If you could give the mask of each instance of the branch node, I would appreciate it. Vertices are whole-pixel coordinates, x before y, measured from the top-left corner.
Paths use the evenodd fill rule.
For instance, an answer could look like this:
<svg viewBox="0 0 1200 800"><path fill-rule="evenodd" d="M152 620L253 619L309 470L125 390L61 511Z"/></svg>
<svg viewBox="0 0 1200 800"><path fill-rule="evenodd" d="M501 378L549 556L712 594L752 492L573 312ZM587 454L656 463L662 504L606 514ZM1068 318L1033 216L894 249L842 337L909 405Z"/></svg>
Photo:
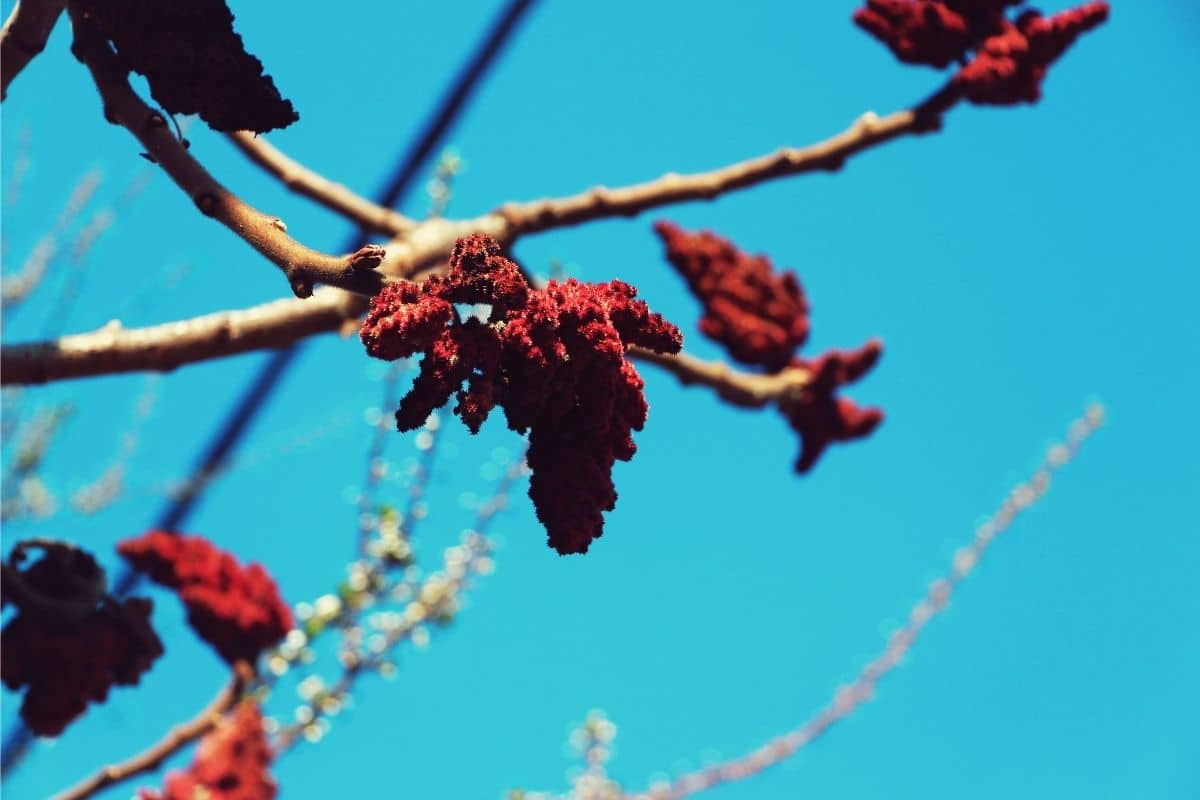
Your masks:
<svg viewBox="0 0 1200 800"><path fill-rule="evenodd" d="M862 132L870 132L874 130L879 120L878 115L872 111L866 111L856 120L855 127Z"/></svg>
<svg viewBox="0 0 1200 800"><path fill-rule="evenodd" d="M210 192L201 192L194 196L194 202L202 214L211 217L215 216L218 204L218 199Z"/></svg>
<svg viewBox="0 0 1200 800"><path fill-rule="evenodd" d="M350 267L355 270L374 270L378 268L386 256L386 251L384 247L376 244L368 244L351 254L347 257Z"/></svg>
<svg viewBox="0 0 1200 800"><path fill-rule="evenodd" d="M281 232L286 233L287 231L287 226L285 222L279 217L275 217L270 220L270 224Z"/></svg>
<svg viewBox="0 0 1200 800"><path fill-rule="evenodd" d="M301 298L308 298L312 296L313 292L313 286L311 282L302 277L289 275L289 284L296 297Z"/></svg>

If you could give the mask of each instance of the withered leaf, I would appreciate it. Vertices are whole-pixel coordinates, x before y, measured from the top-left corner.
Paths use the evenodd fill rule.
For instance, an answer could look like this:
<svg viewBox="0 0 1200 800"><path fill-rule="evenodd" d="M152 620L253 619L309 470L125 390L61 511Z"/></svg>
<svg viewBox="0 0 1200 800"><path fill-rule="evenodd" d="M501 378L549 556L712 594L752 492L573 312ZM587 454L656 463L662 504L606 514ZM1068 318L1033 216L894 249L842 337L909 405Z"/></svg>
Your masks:
<svg viewBox="0 0 1200 800"><path fill-rule="evenodd" d="M241 37L233 30L234 17L223 0L84 0L80 4L114 47L123 67L146 76L154 100L172 114L197 114L215 131L249 130L260 133L289 125L299 118L290 101L284 99L270 77L263 73L263 63L245 50Z"/></svg>

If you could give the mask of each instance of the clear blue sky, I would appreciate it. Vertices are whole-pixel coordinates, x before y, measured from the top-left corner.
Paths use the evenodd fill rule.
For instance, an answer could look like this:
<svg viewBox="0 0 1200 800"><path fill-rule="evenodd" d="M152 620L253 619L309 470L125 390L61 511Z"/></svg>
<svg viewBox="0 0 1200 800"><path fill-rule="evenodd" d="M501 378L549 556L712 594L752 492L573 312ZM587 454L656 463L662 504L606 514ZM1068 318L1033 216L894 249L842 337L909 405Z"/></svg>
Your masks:
<svg viewBox="0 0 1200 800"><path fill-rule="evenodd" d="M942 134L899 142L854 159L842 173L790 179L702 204L522 240L516 254L535 271L563 259L585 280L629 279L655 308L684 327L690 352L719 355L694 329L698 310L663 261L650 222L665 215L688 227L710 227L798 272L814 307L810 353L882 337L885 359L850 395L887 409L887 421L869 441L833 449L807 479L790 473L797 442L776 414L735 410L646 367L651 414L634 462L616 467L619 506L587 557L561 559L548 549L522 490L498 526L506 545L460 619L424 652L402 654L398 681L366 680L323 742L290 754L275 766L285 798L345 796L495 798L508 788L564 789L566 726L598 706L620 726L612 774L633 790L713 756L733 757L806 718L867 661L960 544L1091 397L1106 403L1111 420L1038 507L1001 541L873 702L783 768L712 795L718 798L1189 798L1200 796L1198 527L1200 426L1196 423L1200 233L1196 213L1200 13L1193 3L1116 3L1112 19L1055 65L1036 108L954 110ZM935 71L903 66L850 23L851 3L580 2L542 0L449 138L467 161L450 212L471 215L502 203L710 167L835 133L866 109L885 114L922 97L940 81ZM301 121L272 141L329 176L370 193L501 3L384 3L331 7L239 2L238 28L300 112ZM241 464L211 489L188 528L272 569L292 603L332 588L353 550L354 511L345 496L360 481L379 372L354 340L314 341L246 440ZM277 272L159 177L96 248L66 330L88 330L118 315L131 326L261 302L287 291ZM102 122L97 99L62 30L14 86L2 110L6 175L23 125L32 130L31 169L19 202L5 213L6 269L17 266L87 167L101 167L109 200L145 166L128 134ZM4 783L6 798L39 798L147 744L204 704L224 678L216 656L191 641L174 598L156 591L156 619L169 650L137 690L119 690ZM141 531L160 509L159 481L180 477L262 354L182 369L164 381L121 501L95 519L64 512L44 524L6 527L3 547L34 533L74 539L113 563L112 542ZM31 393L39 402L74 397L81 409L49 456L46 473L61 490L92 480L112 458L144 377L70 382ZM459 494L488 491L480 469L498 445L516 453L520 442L495 418L477 440L453 425L417 545L429 564L470 520ZM273 185L218 137L192 126L193 151L232 187L313 246L337 247L348 226ZM54 288L7 324L11 339L37 337ZM191 268L171 290L156 288L180 264ZM402 463L415 449L397 433L391 451ZM286 715L295 698L278 695L268 709ZM14 696L5 693L4 722L15 716Z"/></svg>

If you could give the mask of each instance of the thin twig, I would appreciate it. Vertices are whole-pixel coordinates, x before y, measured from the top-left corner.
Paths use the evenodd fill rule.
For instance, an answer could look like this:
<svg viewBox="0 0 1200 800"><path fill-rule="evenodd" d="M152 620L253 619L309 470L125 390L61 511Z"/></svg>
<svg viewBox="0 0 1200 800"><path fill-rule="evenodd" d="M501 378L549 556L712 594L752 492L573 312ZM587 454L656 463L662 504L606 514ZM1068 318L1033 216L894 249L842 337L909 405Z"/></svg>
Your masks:
<svg viewBox="0 0 1200 800"><path fill-rule="evenodd" d="M53 228L42 236L21 268L14 274L6 276L0 292L0 307L8 312L7 317L28 298L31 293L41 284L49 268L65 252L61 241L94 196L102 181L102 176L98 170L93 169L84 175L73 189L65 207L61 210Z"/></svg>
<svg viewBox="0 0 1200 800"><path fill-rule="evenodd" d="M433 266L440 259L444 259L457 238L475 232L487 233L508 248L522 236L614 217L631 217L649 209L694 200L712 200L721 195L785 176L840 169L851 156L901 136L940 130L942 114L954 104L955 96L945 88L911 109L896 112L882 118L868 111L845 130L825 140L803 148L784 148L774 153L690 176L671 173L653 181L615 189L597 187L577 195L519 203L508 203L493 212L468 220L447 221L431 220L389 243L382 269L392 275L405 276Z"/></svg>
<svg viewBox="0 0 1200 800"><path fill-rule="evenodd" d="M106 119L130 131L146 149L147 153L195 203L203 215L215 218L281 269L298 298L310 296L316 283L321 283L368 295L376 294L388 280L378 269L384 250L377 245L367 245L346 256L334 256L311 249L288 236L282 220L258 211L219 183L190 153L186 143L175 135L165 118L145 103L133 90L115 54L90 17L72 2L67 5L75 33L73 53L89 69L103 103Z"/></svg>
<svg viewBox="0 0 1200 800"><path fill-rule="evenodd" d="M196 717L169 730L163 738L149 748L122 762L104 767L88 778L55 796L54 800L81 800L140 774L152 771L185 746L206 734L215 727L225 712L231 709L241 697L244 689L253 676L252 667L243 661L234 666L234 673L230 681Z"/></svg>
<svg viewBox="0 0 1200 800"><path fill-rule="evenodd" d="M260 136L246 130L228 134L228 139L253 162L278 179L287 189L310 199L353 222L366 231L396 236L411 230L416 222L386 206L379 205L357 194L344 185L330 180L286 155Z"/></svg>
<svg viewBox="0 0 1200 800"><path fill-rule="evenodd" d="M0 101L6 97L9 86L15 78L44 48L50 34L65 6L65 0L18 0L10 15L0 30Z"/></svg>
<svg viewBox="0 0 1200 800"><path fill-rule="evenodd" d="M1104 412L1101 406L1090 406L1082 417L1071 423L1065 442L1049 447L1041 465L1030 477L1012 489L995 513L977 528L973 540L954 555L950 569L940 578L931 583L926 593L911 609L906 623L890 637L883 651L863 668L852 684L839 688L830 704L792 731L772 739L745 756L683 775L668 783L664 782L636 795L623 795L624 800L677 800L731 782L748 778L782 762L818 738L872 697L877 683L901 662L927 624L946 608L954 590L972 571L996 537L1009 528L1016 517L1036 503L1049 488L1053 473L1071 461L1081 445L1103 422Z"/></svg>
<svg viewBox="0 0 1200 800"><path fill-rule="evenodd" d="M684 385L702 385L712 389L723 399L735 405L746 407L761 407L774 403L783 403L801 393L811 383L811 371L797 367L790 367L773 374L765 374L741 372L720 361L707 362L684 353L665 354L638 347L631 347L628 354L630 358L655 365L674 375Z"/></svg>
<svg viewBox="0 0 1200 800"><path fill-rule="evenodd" d="M923 105L917 109L903 110L881 118L870 112L864 113L850 127L830 138L803 148L783 148L774 153L706 172L688 175L669 173L656 180L616 189L597 187L574 196L505 205L495 212L506 220L511 237L617 216L631 217L651 208L695 200L712 200L724 194L777 178L817 171L839 170L850 156L900 136L937 130L940 126L940 115L923 110Z"/></svg>

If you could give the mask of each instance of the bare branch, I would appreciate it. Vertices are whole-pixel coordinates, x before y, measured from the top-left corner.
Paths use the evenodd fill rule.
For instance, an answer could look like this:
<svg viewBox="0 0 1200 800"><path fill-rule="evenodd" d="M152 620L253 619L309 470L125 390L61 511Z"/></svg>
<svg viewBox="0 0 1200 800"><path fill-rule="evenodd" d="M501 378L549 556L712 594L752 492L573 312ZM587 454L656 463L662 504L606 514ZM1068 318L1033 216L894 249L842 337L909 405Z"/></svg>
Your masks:
<svg viewBox="0 0 1200 800"><path fill-rule="evenodd" d="M0 31L0 101L6 97L9 85L28 63L42 51L51 32L65 6L65 0L19 0Z"/></svg>
<svg viewBox="0 0 1200 800"><path fill-rule="evenodd" d="M784 148L774 153L705 172L688 175L670 173L656 180L616 189L598 187L573 196L502 205L498 210L470 220L424 222L408 234L390 242L382 269L392 275L404 275L428 268L444 257L457 237L477 232L486 233L508 248L521 236L613 217L632 217L648 209L694 200L711 200L726 193L790 175L840 169L851 156L904 135L928 133L940 129L942 114L955 104L957 96L949 86L913 108L881 117L867 111L845 130L825 140L802 148Z"/></svg>
<svg viewBox="0 0 1200 800"><path fill-rule="evenodd" d="M707 198L786 175L837 167L853 154L902 135L935 130L948 101L929 100L916 108L879 118L867 113L843 132L810 147L784 149L775 154L691 176L668 175L656 181L615 190L595 190L580 195L504 206L498 211L468 220L428 219L391 242L379 271L395 277L415 278L424 270L439 270L457 238L478 232L487 234L507 246L522 235L609 217L635 214L645 209L692 199ZM260 349L281 347L313 334L334 330L365 310L365 301L330 290L303 304L279 301L250 309L213 314L187 321L129 331L114 327L47 342L4 347L1 383L10 384L41 383L58 379L143 370L168 370L187 363ZM762 406L791 390L783 383L805 379L789 370L777 376L740 375L735 382L720 374L723 367L690 360L665 360L640 353L635 356L670 368L680 379L717 388L723 398L740 405ZM222 191L232 206L266 219L218 186L167 130L163 119L134 96L121 75L121 96L147 120L147 114L158 121L144 132L143 144L161 139L174 158L186 159L186 177L199 170L201 184ZM270 224L266 225L291 246L300 247ZM175 180L186 189L191 184L189 180Z"/></svg>
<svg viewBox="0 0 1200 800"><path fill-rule="evenodd" d="M40 384L64 379L140 371L168 371L182 365L256 350L283 347L313 334L337 331L365 311L366 299L337 289L324 288L308 300L284 299L238 311L220 312L195 318L137 329L124 329L117 320L94 332L68 336L52 341L3 346L1 380L6 385ZM738 372L722 362L706 362L686 354L668 355L633 347L629 356L667 370L686 385L707 385L728 401L747 408L785 402L808 385L809 371L793 367L772 375Z"/></svg>
<svg viewBox="0 0 1200 800"><path fill-rule="evenodd" d="M366 299L337 289L323 288L307 300L283 299L238 311L228 311L140 329L123 329L117 320L96 331L43 342L4 346L0 360L0 380L5 384L38 384L62 379L138 371L168 371L185 364L251 351L283 347L313 334L338 330L345 320L354 318L365 310Z"/></svg>
<svg viewBox="0 0 1200 800"><path fill-rule="evenodd" d="M701 385L714 389L721 398L735 405L746 407L762 407L767 405L784 403L800 394L811 383L811 371L792 366L772 375L737 371L724 362L707 362L684 353L665 354L634 346L629 351L630 358L653 364L673 374L684 385Z"/></svg>
<svg viewBox="0 0 1200 800"><path fill-rule="evenodd" d="M194 718L173 728L158 742L146 750L121 763L106 766L90 777L54 797L54 800L81 800L133 777L154 770L171 756L190 743L201 737L213 729L224 713L231 709L241 697L244 689L253 676L253 669L246 662L238 662L234 667L234 674L230 681L206 707Z"/></svg>
<svg viewBox="0 0 1200 800"><path fill-rule="evenodd" d="M783 148L774 153L702 173L687 175L669 173L654 181L616 189L598 187L573 196L522 203L507 203L495 212L506 219L511 237L617 216L631 217L651 208L694 200L712 200L726 193L782 177L816 171L834 171L840 169L848 157L903 135L923 133L940 129L940 116L923 105L917 109L900 111L881 118L870 112L861 115L849 128L824 141L802 148Z"/></svg>
<svg viewBox="0 0 1200 800"><path fill-rule="evenodd" d="M260 212L225 188L190 154L186 142L176 138L163 115L149 107L133 90L113 51L86 13L71 4L68 8L75 31L74 54L90 71L102 100L106 119L130 131L146 149L147 153L195 203L202 213L219 221L280 268L288 279L294 293L300 297L311 296L315 284L322 283L369 295L376 293L388 280L377 269L383 257L383 248L368 244L353 254L334 256L311 249L288 236L283 220Z"/></svg>
<svg viewBox="0 0 1200 800"><path fill-rule="evenodd" d="M396 236L411 230L416 224L413 220L389 208L377 204L355 193L344 185L329 180L281 152L262 137L246 130L229 134L228 138L252 161L281 182L290 191L309 198L369 231Z"/></svg>

